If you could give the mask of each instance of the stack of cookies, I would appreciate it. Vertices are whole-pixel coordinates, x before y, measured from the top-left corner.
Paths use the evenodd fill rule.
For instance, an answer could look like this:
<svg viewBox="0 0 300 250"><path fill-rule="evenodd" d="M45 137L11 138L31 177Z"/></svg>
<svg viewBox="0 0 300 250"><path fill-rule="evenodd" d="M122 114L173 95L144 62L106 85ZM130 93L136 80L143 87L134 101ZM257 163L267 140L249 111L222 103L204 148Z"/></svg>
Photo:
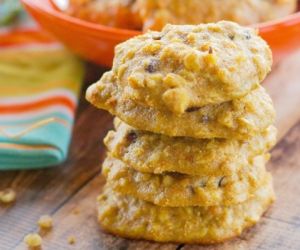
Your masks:
<svg viewBox="0 0 300 250"><path fill-rule="evenodd" d="M90 87L87 92L87 98L94 106L107 110L118 117L114 122L115 130L109 132L104 141L109 153L103 165L103 174L108 182L98 200L99 220L104 229L114 234L130 238L152 240L162 242L201 243L217 243L240 234L246 228L255 224L273 201L274 197L271 174L264 169L269 156L268 151L276 142L276 129L273 125L275 114L271 99L260 84L271 69L272 59L271 52L268 46L253 29L245 28L231 22L219 22L219 23L194 26L180 26L168 25L160 32L149 32L117 46L115 58L112 70L104 74L101 80Z"/></svg>

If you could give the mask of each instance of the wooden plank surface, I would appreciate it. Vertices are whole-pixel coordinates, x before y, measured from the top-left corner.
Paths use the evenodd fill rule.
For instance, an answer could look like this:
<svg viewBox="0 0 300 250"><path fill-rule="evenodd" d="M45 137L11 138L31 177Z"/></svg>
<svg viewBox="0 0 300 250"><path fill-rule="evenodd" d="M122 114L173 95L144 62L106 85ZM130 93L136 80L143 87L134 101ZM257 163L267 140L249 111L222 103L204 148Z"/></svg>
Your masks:
<svg viewBox="0 0 300 250"><path fill-rule="evenodd" d="M268 166L269 170L273 173L276 192L278 198L275 204L267 213L260 224L245 233L239 238L221 245L208 247L187 245L161 244L142 241L130 241L103 233L97 224L96 215L95 199L100 192L104 182L103 178L99 176L101 162L105 153L101 142L108 129L112 127L112 117L104 111L98 111L86 103L82 97L76 122L69 160L61 166L56 168L36 171L13 171L0 173L0 189L11 187L16 190L18 196L15 204L8 207L0 207L0 249L26 249L22 239L28 233L37 231L36 222L41 214L52 214L54 221L54 227L52 231L43 235L43 249L57 250L72 249L88 250L101 249L201 249L273 249L300 249L300 123L300 52L275 67L270 77L266 80L265 85L272 97L277 111L277 127L279 128L280 140L277 146L273 150L273 157ZM87 80L88 84L100 76L101 70L93 68ZM77 239L75 245L68 245L68 236L73 236Z"/></svg>

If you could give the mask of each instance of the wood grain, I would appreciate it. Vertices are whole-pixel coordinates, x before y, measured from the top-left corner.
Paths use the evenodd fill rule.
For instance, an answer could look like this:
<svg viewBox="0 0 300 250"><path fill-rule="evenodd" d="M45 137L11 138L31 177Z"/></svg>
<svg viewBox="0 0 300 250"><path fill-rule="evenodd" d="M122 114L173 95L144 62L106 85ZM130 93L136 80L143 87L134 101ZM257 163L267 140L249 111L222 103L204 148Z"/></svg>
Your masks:
<svg viewBox="0 0 300 250"><path fill-rule="evenodd" d="M7 187L13 187L19 196L15 205L7 207L0 207L0 249L6 250L13 249L27 249L22 241L25 234L37 231L36 221L42 214L52 214L54 221L54 227L52 231L43 235L43 249L52 250L78 249L83 250L106 249L198 249L269 249L300 249L300 184L300 113L300 52L287 60L276 67L264 85L272 96L278 114L277 125L279 129L281 140L273 151L273 157L268 167L274 175L276 192L279 199L267 213L260 224L236 239L221 245L208 247L198 246L166 244L160 244L142 241L130 241L103 233L96 223L95 197L100 193L104 180L99 175L101 161L105 154L102 140L107 131L111 126L112 117L105 112L94 109L81 98L80 106L76 121L69 160L61 166L55 168L35 171L0 172L0 190ZM92 67L93 71L87 82L90 83L98 77L102 72ZM67 240L69 236L75 236L77 242L73 245L69 245Z"/></svg>

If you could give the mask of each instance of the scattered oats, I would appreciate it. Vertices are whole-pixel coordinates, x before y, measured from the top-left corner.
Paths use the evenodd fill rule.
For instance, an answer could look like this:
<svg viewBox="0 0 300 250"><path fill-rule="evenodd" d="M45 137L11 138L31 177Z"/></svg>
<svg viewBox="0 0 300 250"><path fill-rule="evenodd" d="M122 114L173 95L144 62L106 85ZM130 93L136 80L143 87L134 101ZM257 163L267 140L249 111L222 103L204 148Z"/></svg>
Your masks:
<svg viewBox="0 0 300 250"><path fill-rule="evenodd" d="M42 239L40 235L35 233L33 234L29 234L25 236L24 241L28 246L30 248L37 248L41 246L42 244Z"/></svg>
<svg viewBox="0 0 300 250"><path fill-rule="evenodd" d="M68 243L71 245L75 244L76 240L77 239L73 236L69 236L68 239Z"/></svg>
<svg viewBox="0 0 300 250"><path fill-rule="evenodd" d="M8 204L14 202L16 199L16 192L12 189L6 189L2 191L0 191L0 202Z"/></svg>
<svg viewBox="0 0 300 250"><path fill-rule="evenodd" d="M78 208L76 208L71 212L76 215L79 214L80 214L80 209Z"/></svg>
<svg viewBox="0 0 300 250"><path fill-rule="evenodd" d="M53 225L53 221L51 217L48 215L43 215L43 217L42 215L38 221L38 224L41 229L45 229L47 230L51 229Z"/></svg>

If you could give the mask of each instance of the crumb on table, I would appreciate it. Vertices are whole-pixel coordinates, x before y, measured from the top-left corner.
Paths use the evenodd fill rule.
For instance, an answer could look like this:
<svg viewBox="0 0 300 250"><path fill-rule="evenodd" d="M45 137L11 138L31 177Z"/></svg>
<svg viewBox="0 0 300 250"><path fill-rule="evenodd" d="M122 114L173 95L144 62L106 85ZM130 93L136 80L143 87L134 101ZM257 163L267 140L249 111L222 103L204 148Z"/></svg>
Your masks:
<svg viewBox="0 0 300 250"><path fill-rule="evenodd" d="M40 235L36 233L32 233L34 234L29 234L25 236L24 241L30 249L31 248L37 248L41 246L42 244L42 239Z"/></svg>
<svg viewBox="0 0 300 250"><path fill-rule="evenodd" d="M16 199L16 193L13 189L9 188L6 189L1 191L0 192L0 202L3 203L8 204L14 202Z"/></svg>
<svg viewBox="0 0 300 250"><path fill-rule="evenodd" d="M52 228L53 226L53 221L51 217L52 216L47 215L43 215L43 217L42 215L38 221L38 224L40 228L40 229L44 229L48 230Z"/></svg>
<svg viewBox="0 0 300 250"><path fill-rule="evenodd" d="M76 215L79 214L80 214L80 209L78 208L74 208L72 211L72 213Z"/></svg>
<svg viewBox="0 0 300 250"><path fill-rule="evenodd" d="M77 239L73 236L69 236L68 239L68 243L71 245L75 244L76 240Z"/></svg>

